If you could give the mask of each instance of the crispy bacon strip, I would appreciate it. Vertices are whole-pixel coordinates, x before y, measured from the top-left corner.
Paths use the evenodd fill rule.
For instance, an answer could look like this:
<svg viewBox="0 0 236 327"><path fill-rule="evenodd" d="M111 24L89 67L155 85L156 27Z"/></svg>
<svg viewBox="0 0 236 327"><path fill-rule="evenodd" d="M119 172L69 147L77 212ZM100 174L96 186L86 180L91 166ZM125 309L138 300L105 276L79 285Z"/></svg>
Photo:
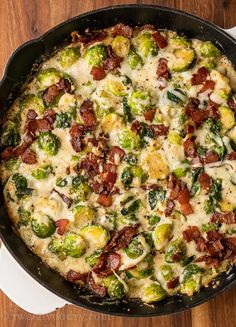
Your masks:
<svg viewBox="0 0 236 327"><path fill-rule="evenodd" d="M21 154L21 158L24 163L32 165L37 163L37 160L36 153L30 149L26 149L22 155Z"/></svg>
<svg viewBox="0 0 236 327"><path fill-rule="evenodd" d="M165 211L165 215L166 217L171 215L175 206L175 205L174 201L173 201L169 199L168 198L166 207Z"/></svg>
<svg viewBox="0 0 236 327"><path fill-rule="evenodd" d="M176 288L179 284L179 277L175 277L177 278L174 278L167 282L167 287L168 289L172 289Z"/></svg>
<svg viewBox="0 0 236 327"><path fill-rule="evenodd" d="M206 251L207 247L207 244L205 240L201 235L200 231L197 226L190 226L185 230L183 232L183 238L188 242L194 240L197 246L197 250L201 252Z"/></svg>
<svg viewBox="0 0 236 327"><path fill-rule="evenodd" d="M189 201L190 201L190 195L189 191L186 186L182 191L181 189L178 195L178 202L180 203L181 211L184 215L188 215L193 213L193 210L191 205Z"/></svg>
<svg viewBox="0 0 236 327"><path fill-rule="evenodd" d="M212 181L211 177L206 173L204 172L202 172L199 177L200 178L198 178L202 189L207 191L207 193L210 189Z"/></svg>
<svg viewBox="0 0 236 327"><path fill-rule="evenodd" d="M170 73L168 69L167 62L168 64L167 59L163 58L161 58L158 60L157 71L157 77L158 79L162 79L166 80L170 77Z"/></svg>
<svg viewBox="0 0 236 327"><path fill-rule="evenodd" d="M215 153L212 151L208 151L206 155L204 160L205 164L208 164L213 163L219 161L220 161L220 159L219 155Z"/></svg>
<svg viewBox="0 0 236 327"><path fill-rule="evenodd" d="M226 158L228 160L236 160L236 152L235 151L231 151L230 154L229 152Z"/></svg>
<svg viewBox="0 0 236 327"><path fill-rule="evenodd" d="M215 82L211 80L206 80L202 87L201 88L198 93L202 93L208 90L212 90L213 91L215 87Z"/></svg>
<svg viewBox="0 0 236 327"><path fill-rule="evenodd" d="M231 97L228 101L229 102L227 102L230 108L236 112L236 101L235 97Z"/></svg>
<svg viewBox="0 0 236 327"><path fill-rule="evenodd" d="M69 220L67 219L60 219L55 222L55 226L57 227L57 234L62 235L64 234L67 229L67 228L69 224Z"/></svg>
<svg viewBox="0 0 236 327"><path fill-rule="evenodd" d="M125 151L119 147L117 146L113 146L111 150L110 151L108 158L109 161L115 164L118 164L123 158L125 154Z"/></svg>
<svg viewBox="0 0 236 327"><path fill-rule="evenodd" d="M145 111L143 115L144 115L145 120L152 122L155 115L156 110L155 109L151 109L147 111Z"/></svg>
<svg viewBox="0 0 236 327"><path fill-rule="evenodd" d="M167 42L167 41L159 31L155 31L152 35L153 38L157 46L162 49L166 47L168 43Z"/></svg>
<svg viewBox="0 0 236 327"><path fill-rule="evenodd" d="M133 237L137 234L139 226L137 223L136 225L132 226L127 226L122 229L122 230L115 232L115 233L105 248L105 252L108 252L112 250L117 251L120 249L127 247L131 241Z"/></svg>
<svg viewBox="0 0 236 327"><path fill-rule="evenodd" d="M133 28L131 26L122 24L122 23L115 25L112 32L112 36L114 37L118 35L121 35L130 39L131 37L132 39L133 32Z"/></svg>
<svg viewBox="0 0 236 327"><path fill-rule="evenodd" d="M82 104L79 111L80 111L80 115L85 125L89 127L97 125L96 124L96 119L93 108L93 102L89 100L84 100Z"/></svg>
<svg viewBox="0 0 236 327"><path fill-rule="evenodd" d="M111 195L101 194L100 194L97 200L97 203L105 207L110 207L112 204L112 197Z"/></svg>
<svg viewBox="0 0 236 327"><path fill-rule="evenodd" d="M77 152L81 151L84 147L84 145L82 141L82 137L84 132L84 126L76 123L74 123L71 127L69 132L70 134L71 139L70 140L72 147L73 148L75 152Z"/></svg>
<svg viewBox="0 0 236 327"><path fill-rule="evenodd" d="M217 223L221 223L232 224L236 223L236 216L234 212L233 211L229 212L223 213L214 212L211 218L211 222Z"/></svg>
<svg viewBox="0 0 236 327"><path fill-rule="evenodd" d="M186 157L195 158L197 155L197 153L195 145L195 138L196 137L192 136L190 137L186 140L183 142L184 152Z"/></svg>
<svg viewBox="0 0 236 327"><path fill-rule="evenodd" d="M102 41L107 35L108 34L104 31L98 32L100 31L94 31L81 35L77 32L72 32L71 34L72 38L72 42L75 43L82 43L86 45L86 46L90 45L95 42Z"/></svg>
<svg viewBox="0 0 236 327"><path fill-rule="evenodd" d="M195 75L194 73L191 79L191 85L195 85L202 84L206 81L208 74L209 74L207 69L204 67L200 67Z"/></svg>
<svg viewBox="0 0 236 327"><path fill-rule="evenodd" d="M88 277L88 273L81 273L83 274L73 271L75 270L69 270L66 276L66 279L70 282L75 283L77 281L81 281L85 283L87 282Z"/></svg>
<svg viewBox="0 0 236 327"><path fill-rule="evenodd" d="M99 164L98 166L99 161L99 157L92 153L88 153L86 157L81 160L79 167L79 169L81 169L85 171L85 175L89 177L89 178L93 178L97 175L99 174Z"/></svg>
<svg viewBox="0 0 236 327"><path fill-rule="evenodd" d="M168 134L169 128L170 127L166 127L164 124L160 124L156 125L157 124L154 124L150 125L150 126L153 132L155 137L162 136L166 136Z"/></svg>
<svg viewBox="0 0 236 327"><path fill-rule="evenodd" d="M44 101L46 104L50 104L54 102L58 95L65 93L70 92L71 88L71 84L70 83L67 79L61 78L57 84L54 84L47 88L44 92L42 97Z"/></svg>
<svg viewBox="0 0 236 327"><path fill-rule="evenodd" d="M102 284L97 284L94 280L92 276L92 274L90 274L88 280L88 285L92 292L101 297L102 298L106 296L106 290L105 286L101 285Z"/></svg>
<svg viewBox="0 0 236 327"><path fill-rule="evenodd" d="M105 78L106 74L105 69L102 67L93 67L90 73L93 77L93 80L101 80Z"/></svg>
<svg viewBox="0 0 236 327"><path fill-rule="evenodd" d="M121 259L119 254L114 252L107 252L101 254L98 260L93 268L93 272L99 277L103 278L109 275L113 274L113 271L117 271L119 268L121 263Z"/></svg>

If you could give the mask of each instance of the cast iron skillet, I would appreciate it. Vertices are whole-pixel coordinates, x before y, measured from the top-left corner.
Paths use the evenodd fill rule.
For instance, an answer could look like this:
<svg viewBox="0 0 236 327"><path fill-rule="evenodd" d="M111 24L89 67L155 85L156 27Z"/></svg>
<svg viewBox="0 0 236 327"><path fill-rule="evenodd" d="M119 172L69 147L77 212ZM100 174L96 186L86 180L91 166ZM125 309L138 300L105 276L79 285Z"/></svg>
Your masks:
<svg viewBox="0 0 236 327"><path fill-rule="evenodd" d="M0 84L0 119L3 120L7 109L19 86L30 72L34 63L40 60L40 56L50 54L57 47L75 30L82 31L88 27L93 28L102 28L111 26L119 22L128 23L133 25L142 24L153 24L158 28L170 29L185 33L189 37L210 40L217 44L232 62L236 65L236 41L218 27L201 19L181 11L162 7L146 5L126 5L106 8L87 13L71 19L55 27L39 38L28 42L19 47L12 55L8 62L3 78ZM39 258L32 254L18 235L14 233L11 223L4 207L1 191L0 206L0 215L1 219L0 230L1 239L9 251L17 261L32 277L49 290L71 303L94 311L116 315L144 317L145 316L155 316L173 313L193 307L211 298L236 284L236 267L227 274L223 274L219 278L220 284L217 288L207 287L191 297L183 296L171 297L150 306L145 305L135 300L114 301L101 299L93 295L86 290L79 290L41 262Z"/></svg>

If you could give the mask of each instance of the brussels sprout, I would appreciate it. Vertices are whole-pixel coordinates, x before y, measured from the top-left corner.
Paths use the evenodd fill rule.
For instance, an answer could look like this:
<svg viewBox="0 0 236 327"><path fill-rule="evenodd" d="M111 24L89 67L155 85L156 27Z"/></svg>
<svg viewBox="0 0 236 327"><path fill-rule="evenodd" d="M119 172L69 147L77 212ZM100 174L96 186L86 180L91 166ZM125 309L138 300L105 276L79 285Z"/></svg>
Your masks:
<svg viewBox="0 0 236 327"><path fill-rule="evenodd" d="M90 192L90 189L87 180L84 176L76 176L78 177L73 177L72 181L72 185L71 192L76 193L78 196L80 200L85 200L88 196Z"/></svg>
<svg viewBox="0 0 236 327"><path fill-rule="evenodd" d="M119 145L123 148L129 150L139 149L141 145L141 143L140 139L138 135L132 131L127 127L122 130L119 136Z"/></svg>
<svg viewBox="0 0 236 327"><path fill-rule="evenodd" d="M160 300L164 299L167 295L166 291L164 290L158 282L154 282L148 286L145 287L142 294L142 298L143 302L147 303L160 301Z"/></svg>
<svg viewBox="0 0 236 327"><path fill-rule="evenodd" d="M33 194L32 193L32 189L30 188L28 188L28 183L26 178L22 175L18 173L17 173L12 176L12 180L14 183L16 190L16 195L19 200L25 196Z"/></svg>
<svg viewBox="0 0 236 327"><path fill-rule="evenodd" d="M174 275L174 273L170 265L165 264L161 266L160 265L160 269L163 277L164 277L165 281L168 281L172 279Z"/></svg>
<svg viewBox="0 0 236 327"><path fill-rule="evenodd" d="M38 86L39 84L40 89L45 89L49 87L54 84L58 83L61 77L61 73L57 70L54 68L49 68L39 72L39 73L37 76Z"/></svg>
<svg viewBox="0 0 236 327"><path fill-rule="evenodd" d="M221 53L219 49L211 42L209 41L205 41L207 42L203 42L200 47L200 52L201 56L209 58L216 58L221 55Z"/></svg>
<svg viewBox="0 0 236 327"><path fill-rule="evenodd" d="M69 47L64 49L59 52L59 56L60 64L63 68L67 68L74 64L79 58L80 56L80 49L77 47Z"/></svg>
<svg viewBox="0 0 236 327"><path fill-rule="evenodd" d="M130 97L129 96L128 104L130 107L133 114L138 115L142 115L143 113L143 111L150 109L151 105L151 98L149 93L145 91L133 91Z"/></svg>
<svg viewBox="0 0 236 327"><path fill-rule="evenodd" d="M150 33L145 33L138 36L137 41L137 45L138 51L142 56L146 57L150 55L154 56L157 55L158 51L158 49Z"/></svg>
<svg viewBox="0 0 236 327"><path fill-rule="evenodd" d="M142 59L139 54L138 54L133 50L131 50L128 56L128 63L130 67L130 68L134 70L135 69L140 65L140 67L143 63Z"/></svg>
<svg viewBox="0 0 236 327"><path fill-rule="evenodd" d="M130 167L126 167L122 172L121 177L121 181L126 188L129 188L131 183L132 183L133 177L132 171Z"/></svg>
<svg viewBox="0 0 236 327"><path fill-rule="evenodd" d="M39 95L29 94L24 97L25 98L21 101L20 106L20 110L23 111L29 111L27 110L32 109L35 111L39 113L43 113L45 109L44 103L42 98Z"/></svg>
<svg viewBox="0 0 236 327"><path fill-rule="evenodd" d="M32 175L35 179L40 180L45 179L50 175L48 174L52 173L53 169L51 165L44 165L39 168L32 171Z"/></svg>
<svg viewBox="0 0 236 327"><path fill-rule="evenodd" d="M173 172L174 174L177 178L181 178L185 176L186 176L187 172L188 172L188 168L185 168L180 167L176 168Z"/></svg>
<svg viewBox="0 0 236 327"><path fill-rule="evenodd" d="M157 250L161 250L167 243L170 237L173 227L173 225L171 224L162 224L158 226L157 226L153 232L153 238L155 247Z"/></svg>
<svg viewBox="0 0 236 327"><path fill-rule="evenodd" d="M124 250L128 257L132 259L136 259L141 256L144 252L144 249L142 244L136 236L130 243L127 248L124 249Z"/></svg>
<svg viewBox="0 0 236 327"><path fill-rule="evenodd" d="M88 225L90 226L86 226L80 229L79 234L83 237L85 241L89 244L90 248L96 249L100 249L104 247L107 243L109 239L109 234L106 229L99 225Z"/></svg>
<svg viewBox="0 0 236 327"><path fill-rule="evenodd" d="M29 223L31 219L31 213L23 208L24 207L19 207L18 210L19 220L17 226L19 229L22 226L27 226Z"/></svg>
<svg viewBox="0 0 236 327"><path fill-rule="evenodd" d="M93 66L98 67L101 65L103 60L107 58L107 51L106 47L102 44L97 44L87 49L86 53L85 54L85 58L89 65Z"/></svg>
<svg viewBox="0 0 236 327"><path fill-rule="evenodd" d="M133 201L131 205L127 208L123 208L121 209L121 213L123 216L127 216L127 215L135 213L135 212L139 209L141 202L138 198L138 200Z"/></svg>
<svg viewBox="0 0 236 327"><path fill-rule="evenodd" d="M57 178L56 182L56 186L60 187L64 187L67 186L68 182L66 178Z"/></svg>
<svg viewBox="0 0 236 327"><path fill-rule="evenodd" d="M151 209L152 211L155 208L158 203L159 202L163 202L165 200L166 192L162 188L158 188L160 189L154 190L149 191L148 196L148 202Z"/></svg>
<svg viewBox="0 0 236 327"><path fill-rule="evenodd" d="M177 88L174 89L170 91L167 91L167 96L168 100L172 101L173 102L178 104L183 105L187 100L186 94L181 90Z"/></svg>
<svg viewBox="0 0 236 327"><path fill-rule="evenodd" d="M209 71L213 70L216 66L216 64L213 58L204 58L204 59L200 61L200 66L203 66L209 70L207 71Z"/></svg>
<svg viewBox="0 0 236 327"><path fill-rule="evenodd" d="M183 273L183 280L181 284L180 291L182 294L186 294L190 296L199 290L201 286L202 274L204 271L204 269L203 269L198 266L194 264L190 263L184 268Z"/></svg>
<svg viewBox="0 0 236 327"><path fill-rule="evenodd" d="M148 254L144 259L143 261L133 268L129 269L127 272L127 276L130 278L142 279L148 277L152 275L154 271L153 266L153 258L151 254Z"/></svg>
<svg viewBox="0 0 236 327"><path fill-rule="evenodd" d="M126 57L128 55L130 48L130 43L129 39L121 35L117 35L112 41L111 45L113 50L117 56L122 57Z"/></svg>
<svg viewBox="0 0 236 327"><path fill-rule="evenodd" d="M59 256L59 258L63 260L64 259L68 256L75 258L78 258L84 255L86 249L86 245L83 239L83 238L76 234L69 234L65 236L60 238L55 238L49 243L48 247L49 251Z"/></svg>
<svg viewBox="0 0 236 327"><path fill-rule="evenodd" d="M190 41L184 36L176 35L172 37L171 38L169 41L170 45L175 48L177 48L190 47L191 45L191 41Z"/></svg>
<svg viewBox="0 0 236 327"><path fill-rule="evenodd" d="M109 276L104 278L103 281L104 286L107 288L107 292L110 297L116 299L122 299L125 293L125 289L123 284L115 275L111 275Z"/></svg>
<svg viewBox="0 0 236 327"><path fill-rule="evenodd" d="M174 53L176 57L176 59L172 67L172 70L175 72L182 72L187 70L191 68L195 62L196 58L195 52L193 49L189 48L181 48L183 49L178 49L174 51Z"/></svg>
<svg viewBox="0 0 236 327"><path fill-rule="evenodd" d="M138 160L136 155L130 152L126 154L125 155L123 159L125 162L131 166L135 166L137 164Z"/></svg>
<svg viewBox="0 0 236 327"><path fill-rule="evenodd" d="M19 166L20 165L20 161L19 158L12 158L14 159L10 159L5 162L2 163L4 167L7 171L12 171L14 169L16 170Z"/></svg>
<svg viewBox="0 0 236 327"><path fill-rule="evenodd" d="M110 93L114 94L113 95L122 97L126 95L127 95L127 91L124 84L123 83L120 79L116 78L113 75L113 77L108 79L107 82L107 87Z"/></svg>
<svg viewBox="0 0 236 327"><path fill-rule="evenodd" d="M46 222L39 223L36 219L33 218L31 222L31 226L34 233L37 237L42 238L46 238L50 237L54 233L56 229L55 224L52 218L48 216L46 218L45 216Z"/></svg>
<svg viewBox="0 0 236 327"><path fill-rule="evenodd" d="M85 258L85 260L87 263L88 264L92 267L95 265L102 252L101 248L100 250L97 250L95 251L91 254Z"/></svg>
<svg viewBox="0 0 236 327"><path fill-rule="evenodd" d="M181 238L177 238L168 245L165 255L165 261L169 263L178 262L182 260L186 257L186 245L182 239Z"/></svg>
<svg viewBox="0 0 236 327"><path fill-rule="evenodd" d="M128 106L128 102L127 97L125 97L122 99L123 113L124 120L127 124L127 122L131 122L132 120L131 109L129 105Z"/></svg>
<svg viewBox="0 0 236 327"><path fill-rule="evenodd" d="M90 207L82 205L77 205L73 210L74 219L74 223L76 227L81 227L87 224L92 223L95 218L95 210Z"/></svg>
<svg viewBox="0 0 236 327"><path fill-rule="evenodd" d="M39 134L38 141L38 145L40 150L51 156L53 156L57 154L60 146L60 141L58 137L54 134L51 132L42 132Z"/></svg>
<svg viewBox="0 0 236 327"><path fill-rule="evenodd" d="M1 138L1 146L5 148L10 146L15 147L19 145L20 141L20 135L17 129L17 125L15 122L9 121L7 125L3 128L3 132Z"/></svg>
<svg viewBox="0 0 236 327"><path fill-rule="evenodd" d="M64 128L62 129L68 128L70 127L72 119L71 114L66 112L60 112L62 113L57 113L56 116L56 121L55 119L56 127L59 128Z"/></svg>
<svg viewBox="0 0 236 327"><path fill-rule="evenodd" d="M154 226L158 224L160 222L161 218L159 216L155 215L150 215L152 216L148 217L148 221L150 226Z"/></svg>
<svg viewBox="0 0 236 327"><path fill-rule="evenodd" d="M232 128L235 124L235 116L233 111L228 107L224 106L220 106L218 109L220 113L220 120L224 131L227 131Z"/></svg>
<svg viewBox="0 0 236 327"><path fill-rule="evenodd" d="M132 173L134 177L138 177L140 179L141 183L144 183L147 179L148 177L146 173L144 173L143 169L139 166L132 166L131 169Z"/></svg>
<svg viewBox="0 0 236 327"><path fill-rule="evenodd" d="M177 132L171 131L169 132L167 137L169 142L175 145L181 145L183 141L182 137Z"/></svg>

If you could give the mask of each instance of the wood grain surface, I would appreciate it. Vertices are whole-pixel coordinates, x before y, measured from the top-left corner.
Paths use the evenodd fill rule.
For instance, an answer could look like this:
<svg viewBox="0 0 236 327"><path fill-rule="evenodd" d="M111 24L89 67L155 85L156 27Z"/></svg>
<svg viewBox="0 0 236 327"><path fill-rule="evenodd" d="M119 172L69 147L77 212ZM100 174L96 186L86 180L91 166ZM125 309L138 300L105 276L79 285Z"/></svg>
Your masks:
<svg viewBox="0 0 236 327"><path fill-rule="evenodd" d="M205 1L191 0L127 1L90 0L0 0L0 76L2 76L6 62L9 56L14 49L24 42L40 35L55 25L81 13L98 8L118 4L138 3L155 4L181 9L199 16L225 28L229 28L236 25L236 0L203 0ZM154 326L163 327L236 327L236 288L228 291L214 299L204 304L186 312L173 315L154 318L137 319L131 318L117 318L105 315L94 313L72 306L68 306L51 314L42 316L35 316L25 312L14 304L2 293L0 293L0 327L50 327L54 326L59 327L73 327L77 326L82 327L119 327L123 326L128 327L150 327ZM13 281L13 287L17 287Z"/></svg>

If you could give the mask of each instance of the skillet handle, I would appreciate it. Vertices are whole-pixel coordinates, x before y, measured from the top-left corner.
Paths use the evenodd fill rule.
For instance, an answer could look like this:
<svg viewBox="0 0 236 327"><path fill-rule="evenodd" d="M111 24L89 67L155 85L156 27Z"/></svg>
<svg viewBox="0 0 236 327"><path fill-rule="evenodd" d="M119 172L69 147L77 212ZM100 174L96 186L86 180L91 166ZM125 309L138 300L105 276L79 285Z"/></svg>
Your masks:
<svg viewBox="0 0 236 327"><path fill-rule="evenodd" d="M2 245L0 251L0 288L13 302L26 311L33 314L40 315L49 313L54 311L58 308L62 308L69 303L57 296L52 293L42 286L36 281L28 274L24 270L15 260L8 252L4 245Z"/></svg>
<svg viewBox="0 0 236 327"><path fill-rule="evenodd" d="M226 32L236 39L236 26L234 27L229 29L225 29Z"/></svg>

